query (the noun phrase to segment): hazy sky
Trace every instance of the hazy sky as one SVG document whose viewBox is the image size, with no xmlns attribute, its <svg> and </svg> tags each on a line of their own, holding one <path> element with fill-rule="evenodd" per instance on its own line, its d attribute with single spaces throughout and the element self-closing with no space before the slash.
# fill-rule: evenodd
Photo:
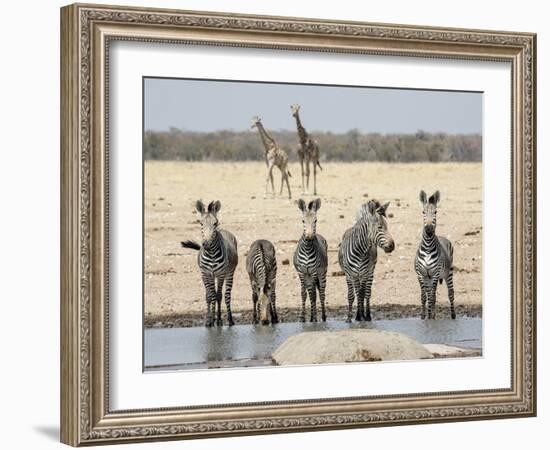
<svg viewBox="0 0 550 450">
<path fill-rule="evenodd" d="M 267 129 L 275 130 L 295 130 L 295 122 L 291 114 L 290 105 L 296 103 L 301 105 L 300 116 L 303 124 L 308 131 L 331 131 L 337 133 L 356 128 L 363 132 L 396 133 L 413 133 L 420 129 L 430 132 L 465 133 L 482 133 L 482 93 L 351 87 L 216 81 L 146 78 L 144 84 L 144 117 L 146 130 L 167 130 L 174 127 L 190 131 L 241 130 L 250 129 L 252 116 L 259 115 Z"/>
</svg>

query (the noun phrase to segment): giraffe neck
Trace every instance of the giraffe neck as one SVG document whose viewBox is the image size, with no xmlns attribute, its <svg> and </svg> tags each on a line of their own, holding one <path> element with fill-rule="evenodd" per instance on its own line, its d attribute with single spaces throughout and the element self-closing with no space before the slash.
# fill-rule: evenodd
<svg viewBox="0 0 550 450">
<path fill-rule="evenodd" d="M 297 112 L 295 116 L 297 128 L 300 141 L 301 144 L 304 145 L 307 139 L 307 133 L 304 127 L 302 126 L 300 118 L 298 113 Z"/>
<path fill-rule="evenodd" d="M 276 145 L 274 139 L 270 136 L 268 134 L 264 128 L 262 123 L 258 121 L 257 126 L 258 130 L 264 146 L 266 150 L 267 151 L 271 149 L 272 147 Z"/>
</svg>

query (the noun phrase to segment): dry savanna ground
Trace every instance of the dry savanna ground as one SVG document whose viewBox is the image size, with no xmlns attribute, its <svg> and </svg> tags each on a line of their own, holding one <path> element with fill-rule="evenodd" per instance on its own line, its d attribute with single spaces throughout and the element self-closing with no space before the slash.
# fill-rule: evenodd
<svg viewBox="0 0 550 450">
<path fill-rule="evenodd" d="M 280 171 L 274 170 L 277 195 L 263 199 L 266 168 L 264 162 L 173 162 L 147 161 L 145 165 L 144 224 L 144 299 L 145 325 L 152 326 L 195 325 L 205 312 L 205 295 L 197 263 L 197 251 L 181 248 L 180 241 L 186 239 L 200 240 L 200 228 L 194 206 L 196 199 L 221 200 L 220 226 L 234 233 L 238 240 L 239 262 L 234 281 L 232 304 L 237 323 L 248 320 L 251 309 L 251 290 L 245 264 L 246 252 L 253 241 L 260 238 L 271 240 L 276 247 L 278 262 L 277 305 L 282 314 L 282 320 L 292 320 L 291 314 L 300 304 L 300 284 L 291 260 L 297 241 L 302 233 L 301 214 L 294 202 L 297 198 L 313 199 L 301 194 L 300 170 L 298 164 L 290 164 L 293 199 L 279 195 Z M 388 212 L 389 229 L 396 243 L 394 252 L 388 255 L 380 251 L 376 269 L 371 302 L 374 318 L 380 318 L 383 310 L 392 317 L 417 313 L 420 302 L 419 286 L 413 268 L 414 257 L 421 235 L 422 220 L 421 207 L 418 197 L 421 188 L 429 194 L 438 189 L 442 192 L 438 215 L 437 234 L 448 237 L 455 245 L 455 295 L 459 313 L 479 315 L 481 310 L 482 226 L 482 163 L 428 163 L 406 164 L 364 163 L 325 163 L 318 177 L 318 196 L 323 200 L 318 216 L 317 231 L 327 239 L 329 248 L 329 264 L 327 288 L 327 305 L 330 312 L 342 311 L 347 304 L 345 279 L 341 273 L 337 258 L 338 245 L 343 232 L 353 224 L 355 215 L 360 205 L 372 198 L 391 202 Z M 438 303 L 446 314 L 448 304 L 445 284 L 438 289 Z"/>
</svg>

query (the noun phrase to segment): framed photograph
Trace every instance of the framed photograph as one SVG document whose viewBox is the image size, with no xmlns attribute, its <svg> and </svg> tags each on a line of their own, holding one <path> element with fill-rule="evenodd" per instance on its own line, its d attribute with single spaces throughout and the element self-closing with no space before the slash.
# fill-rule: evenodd
<svg viewBox="0 0 550 450">
<path fill-rule="evenodd" d="M 536 110 L 536 35 L 529 33 L 458 29 L 76 4 L 61 8 L 61 233 L 61 441 L 74 446 L 99 444 L 530 416 L 536 415 Z"/>
</svg>

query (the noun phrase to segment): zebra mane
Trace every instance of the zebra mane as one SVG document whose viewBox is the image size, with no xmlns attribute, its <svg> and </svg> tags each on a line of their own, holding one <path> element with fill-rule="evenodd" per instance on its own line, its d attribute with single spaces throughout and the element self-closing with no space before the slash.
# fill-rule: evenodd
<svg viewBox="0 0 550 450">
<path fill-rule="evenodd" d="M 356 222 L 358 222 L 366 217 L 368 210 L 368 206 L 369 202 L 374 202 L 376 207 L 376 210 L 380 210 L 379 209 L 382 205 L 379 200 L 373 199 L 372 200 L 368 202 L 361 205 L 356 215 Z M 385 211 L 381 212 L 381 216 L 386 217 Z"/>
</svg>

